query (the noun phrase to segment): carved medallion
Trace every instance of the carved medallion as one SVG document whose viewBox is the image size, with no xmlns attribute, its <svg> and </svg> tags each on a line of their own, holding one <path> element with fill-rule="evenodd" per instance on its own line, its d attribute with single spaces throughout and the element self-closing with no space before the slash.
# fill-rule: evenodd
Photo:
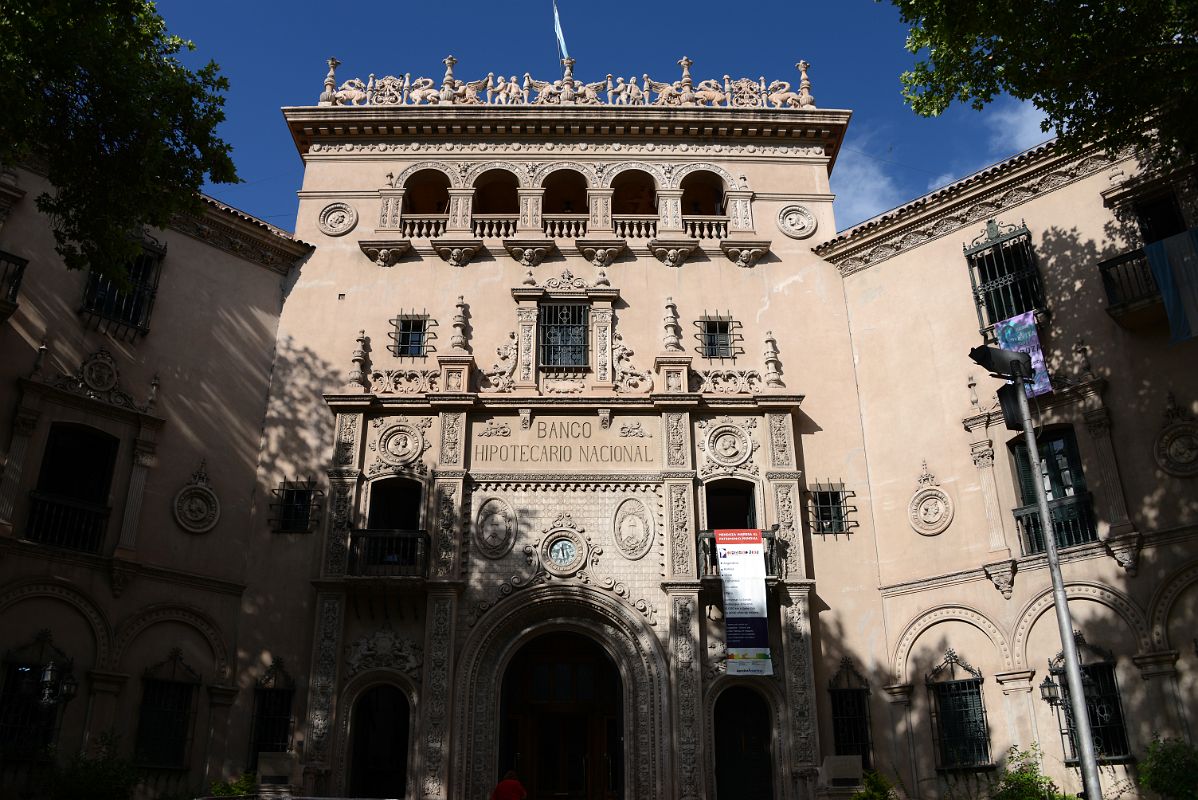
<svg viewBox="0 0 1198 800">
<path fill-rule="evenodd" d="M 116 387 L 118 380 L 118 372 L 114 361 L 106 350 L 100 350 L 88 357 L 81 366 L 81 377 L 86 386 L 94 392 L 107 392 Z"/>
<path fill-rule="evenodd" d="M 627 498 L 618 507 L 613 520 L 613 536 L 619 550 L 624 557 L 630 560 L 638 560 L 646 554 L 652 546 L 654 535 L 653 519 L 645 505 L 639 498 Z"/>
<path fill-rule="evenodd" d="M 206 533 L 214 528 L 220 517 L 220 503 L 214 491 L 209 486 L 204 461 L 192 476 L 191 482 L 180 490 L 175 496 L 173 503 L 174 516 L 178 525 L 186 531 L 196 534 Z"/>
<path fill-rule="evenodd" d="M 356 226 L 358 215 L 355 209 L 349 204 L 342 202 L 335 202 L 325 207 L 321 212 L 318 218 L 318 228 L 327 235 L 335 237 L 343 235 L 349 232 Z"/>
<path fill-rule="evenodd" d="M 786 206 L 779 211 L 778 218 L 778 226 L 783 233 L 789 237 L 796 239 L 804 239 L 813 235 L 817 227 L 817 222 L 811 211 L 804 206 L 795 204 Z"/>
<path fill-rule="evenodd" d="M 912 497 L 908 509 L 910 524 L 917 533 L 927 536 L 938 535 L 948 528 L 953 518 L 953 504 L 947 493 L 940 488 L 924 462 L 923 471 L 919 479 L 919 487 Z"/>
<path fill-rule="evenodd" d="M 541 563 L 547 572 L 557 577 L 570 577 L 579 571 L 586 562 L 588 554 L 588 542 L 583 536 L 584 529 L 576 525 L 569 514 L 558 514 L 551 526 L 547 528 L 539 549 Z"/>
<path fill-rule="evenodd" d="M 515 513 L 507 502 L 498 498 L 490 498 L 482 505 L 476 517 L 475 531 L 475 541 L 481 553 L 487 558 L 496 559 L 503 557 L 510 551 L 515 541 L 518 525 Z"/>
<path fill-rule="evenodd" d="M 389 427 L 380 435 L 377 446 L 377 451 L 381 460 L 388 465 L 399 467 L 409 466 L 419 458 L 428 446 L 420 429 L 407 423 L 399 423 Z"/>
<path fill-rule="evenodd" d="M 1168 474 L 1178 477 L 1192 477 L 1198 474 L 1198 424 L 1187 410 L 1178 406 L 1172 393 L 1170 393 L 1164 418 L 1164 425 L 1158 434 L 1154 446 L 1154 454 L 1159 467 Z"/>
<path fill-rule="evenodd" d="M 708 458 L 723 467 L 733 468 L 742 464 L 748 460 L 753 451 L 753 442 L 746 431 L 731 423 L 725 423 L 714 426 L 709 432 L 706 438 L 706 450 Z"/>
<path fill-rule="evenodd" d="M 382 628 L 347 645 L 345 661 L 348 677 L 352 677 L 360 672 L 371 669 L 394 669 L 409 675 L 419 675 L 422 664 L 422 648 L 411 640 L 401 637 L 394 631 L 388 628 Z"/>
</svg>

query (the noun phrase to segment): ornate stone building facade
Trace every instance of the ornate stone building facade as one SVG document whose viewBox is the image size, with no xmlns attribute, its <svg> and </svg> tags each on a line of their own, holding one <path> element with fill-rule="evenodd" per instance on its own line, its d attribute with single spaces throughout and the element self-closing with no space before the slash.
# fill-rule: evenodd
<svg viewBox="0 0 1198 800">
<path fill-rule="evenodd" d="M 1042 742 L 1048 772 L 1070 785 L 1068 725 L 1034 688 L 1056 668 L 1042 534 L 1025 511 L 1029 471 L 994 405 L 996 384 L 966 358 L 1005 312 L 1035 312 L 1054 389 L 1038 401 L 1069 585 L 1115 782 L 1155 732 L 1187 736 L 1194 715 L 1197 582 L 1193 342 L 1171 346 L 1137 249 L 1171 198 L 1183 229 L 1195 225 L 1192 185 L 1139 181 L 1131 159 L 1036 149 L 836 237 L 829 180 L 850 112 L 817 108 L 803 61 L 795 81 L 695 80 L 684 57 L 680 79 L 577 80 L 567 59 L 561 80 L 459 79 L 451 56 L 442 78 L 337 79 L 334 59 L 317 105 L 283 111 L 306 168 L 294 238 L 215 204 L 151 242 L 155 330 L 129 292 L 47 269 L 27 272 L 2 336 L 8 449 L 0 490 L 1 747 L 19 731 L 69 752 L 112 727 L 151 777 L 146 793 L 195 789 L 245 768 L 314 796 L 484 797 L 505 769 L 516 767 L 536 798 L 807 798 L 844 794 L 864 765 L 897 777 L 908 797 L 937 797 L 985 776 L 1010 745 Z M 728 675 L 719 566 L 712 529 L 764 529 L 772 676 Z M 52 261 L 46 231 L 24 194 L 40 188 L 22 172 L 0 240 L 6 263 Z M 27 752 L 9 784 L 38 776 L 38 753 Z"/>
</svg>

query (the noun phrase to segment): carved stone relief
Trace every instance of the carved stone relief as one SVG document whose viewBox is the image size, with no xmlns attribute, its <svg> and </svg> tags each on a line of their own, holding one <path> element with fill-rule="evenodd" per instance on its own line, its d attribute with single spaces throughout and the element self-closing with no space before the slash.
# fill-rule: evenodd
<svg viewBox="0 0 1198 800">
<path fill-rule="evenodd" d="M 456 502 L 457 486 L 447 483 L 438 483 L 436 488 L 437 506 L 437 535 L 433 550 L 434 562 L 433 574 L 437 577 L 445 577 L 449 575 L 453 566 L 455 551 L 457 547 L 457 517 Z"/>
<path fill-rule="evenodd" d="M 313 673 L 311 678 L 306 753 L 311 760 L 318 763 L 325 762 L 328 756 L 328 735 L 331 728 L 333 716 L 333 700 L 337 683 L 337 669 L 339 657 L 343 599 L 339 594 L 323 593 L 318 598 L 316 644 Z"/>
<path fill-rule="evenodd" d="M 618 507 L 613 519 L 613 538 L 621 555 L 630 560 L 638 560 L 648 553 L 652 546 L 654 538 L 654 526 L 653 517 L 640 499 L 627 497 Z"/>
<path fill-rule="evenodd" d="M 173 503 L 174 516 L 178 525 L 190 533 L 198 534 L 210 531 L 217 524 L 220 514 L 220 504 L 215 492 L 209 487 L 205 461 L 201 461 L 199 468 L 192 475 L 191 481 L 175 495 Z"/>
<path fill-rule="evenodd" d="M 666 426 L 667 460 L 667 466 L 674 467 L 685 467 L 687 463 L 685 448 L 686 440 L 684 422 L 684 415 L 680 413 L 669 413 L 665 414 Z"/>
<path fill-rule="evenodd" d="M 474 534 L 475 542 L 480 552 L 487 558 L 498 559 L 506 555 L 513 547 L 519 527 L 517 516 L 508 502 L 500 498 L 490 498 L 483 503 L 477 513 Z"/>
<path fill-rule="evenodd" d="M 423 455 L 431 446 L 423 433 L 431 426 L 431 419 L 425 418 L 415 420 L 399 417 L 397 421 L 391 422 L 382 418 L 376 418 L 372 424 L 377 428 L 385 426 L 375 440 L 370 442 L 369 449 L 377 454 L 377 461 L 370 466 L 367 473 L 372 476 L 382 472 L 411 470 L 422 474 L 428 470 L 421 460 Z"/>
<path fill-rule="evenodd" d="M 698 425 L 700 433 L 698 448 L 705 455 L 699 474 L 704 477 L 715 474 L 729 474 L 744 472 L 755 475 L 760 471 L 752 459 L 759 446 L 751 434 L 757 423 L 756 418 L 745 418 L 742 424 L 735 423 L 729 415 L 713 420 L 699 420 Z"/>
<path fill-rule="evenodd" d="M 925 460 L 923 470 L 918 480 L 919 487 L 912 497 L 908 507 L 908 513 L 910 524 L 916 532 L 926 536 L 938 535 L 947 529 L 952 522 L 954 511 L 951 499 L 945 491 L 940 488 L 934 477 L 929 471 Z"/>
<path fill-rule="evenodd" d="M 1154 454 L 1157 462 L 1162 470 L 1173 476 L 1186 478 L 1198 475 L 1198 424 L 1189 412 L 1177 405 L 1172 393 L 1170 393 L 1164 419 L 1164 424 L 1154 443 Z"/>
<path fill-rule="evenodd" d="M 689 486 L 682 484 L 671 484 L 670 489 L 670 538 L 671 558 L 674 574 L 682 576 L 694 575 L 695 565 L 692 555 L 692 537 L 687 494 L 690 490 Z"/>
<path fill-rule="evenodd" d="M 326 206 L 320 213 L 318 217 L 318 227 L 325 234 L 332 237 L 341 236 L 349 232 L 356 226 L 358 219 L 358 213 L 350 204 L 342 202 L 335 202 Z"/>
<path fill-rule="evenodd" d="M 783 207 L 778 213 L 778 227 L 786 236 L 796 239 L 804 239 L 813 235 L 817 227 L 817 222 L 811 211 L 803 205 L 794 204 Z"/>
<path fill-rule="evenodd" d="M 557 516 L 552 524 L 544 530 L 544 536 L 538 548 L 541 566 L 550 574 L 557 577 L 569 577 L 578 572 L 589 559 L 589 540 L 583 536 L 584 529 L 576 524 L 569 514 L 563 513 Z"/>
<path fill-rule="evenodd" d="M 362 637 L 347 646 L 345 659 L 347 679 L 361 672 L 371 669 L 385 668 L 394 669 L 414 677 L 419 674 L 422 664 L 422 647 L 409 639 L 401 637 L 391 628 L 382 628 Z"/>
</svg>

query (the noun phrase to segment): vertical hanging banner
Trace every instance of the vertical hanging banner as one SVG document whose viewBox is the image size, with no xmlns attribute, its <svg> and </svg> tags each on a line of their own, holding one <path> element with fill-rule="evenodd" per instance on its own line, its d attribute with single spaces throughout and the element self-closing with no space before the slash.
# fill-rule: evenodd
<svg viewBox="0 0 1198 800">
<path fill-rule="evenodd" d="M 773 675 L 772 662 L 768 636 L 766 578 L 763 540 L 760 529 L 714 530 L 720 575 L 722 580 L 726 631 L 726 665 L 728 675 Z"/>
<path fill-rule="evenodd" d="M 1051 392 L 1052 388 L 1039 340 L 1033 311 L 1029 311 L 1002 321 L 995 324 L 995 335 L 998 347 L 1030 355 L 1033 373 L 1032 380 L 1025 384 L 1027 396 L 1034 397 Z"/>
</svg>

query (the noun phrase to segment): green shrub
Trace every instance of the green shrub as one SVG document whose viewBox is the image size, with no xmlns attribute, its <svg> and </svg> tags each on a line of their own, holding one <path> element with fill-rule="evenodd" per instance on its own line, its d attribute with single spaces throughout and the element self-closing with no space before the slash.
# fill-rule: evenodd
<svg viewBox="0 0 1198 800">
<path fill-rule="evenodd" d="M 52 797 L 56 800 L 129 800 L 141 777 L 131 761 L 117 755 L 119 738 L 112 734 L 103 734 L 98 737 L 93 752 L 80 754 L 55 770 L 52 783 Z"/>
<path fill-rule="evenodd" d="M 1137 771 L 1139 783 L 1167 800 L 1198 800 L 1198 750 L 1179 739 L 1164 739 L 1154 738 L 1147 751 L 1145 758 L 1139 762 Z"/>
<path fill-rule="evenodd" d="M 1007 761 L 997 783 L 992 790 L 990 796 L 991 800 L 1066 800 L 1069 796 L 1059 793 L 1058 788 L 1052 780 L 1041 772 L 1041 755 L 1038 745 L 1033 744 L 1025 750 L 1013 745 L 1008 752 Z"/>
<path fill-rule="evenodd" d="M 862 789 L 853 795 L 851 800 L 893 800 L 894 796 L 892 784 L 881 773 L 873 771 L 864 772 Z"/>
<path fill-rule="evenodd" d="M 252 795 L 257 793 L 257 781 L 254 773 L 246 772 L 232 782 L 214 781 L 210 787 L 210 795 L 218 797 Z"/>
</svg>

